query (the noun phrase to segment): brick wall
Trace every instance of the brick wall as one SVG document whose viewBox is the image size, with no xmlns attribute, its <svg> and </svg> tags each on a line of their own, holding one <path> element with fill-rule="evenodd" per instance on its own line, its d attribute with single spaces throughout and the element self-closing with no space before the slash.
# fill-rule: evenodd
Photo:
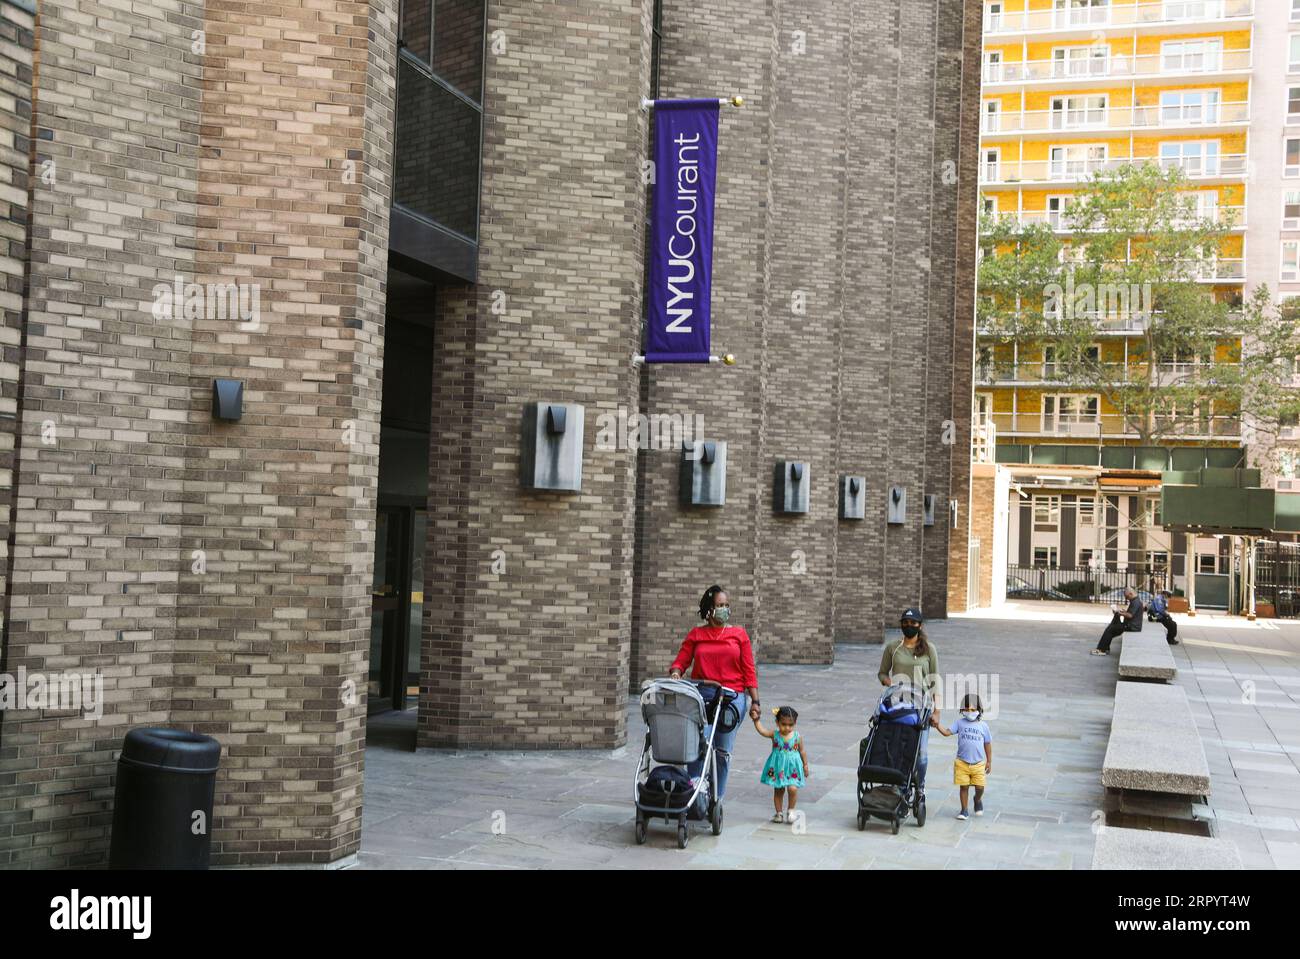
<svg viewBox="0 0 1300 959">
<path fill-rule="evenodd" d="M 435 330 L 428 536 L 419 728 L 420 745 L 543 747 L 616 746 L 624 742 L 630 630 L 636 451 L 595 449 L 600 414 L 636 408 L 637 374 L 629 360 L 638 347 L 646 121 L 638 102 L 648 83 L 651 3 L 490 1 L 487 30 L 504 41 L 487 55 L 479 284 L 473 289 L 440 289 Z M 583 488 L 578 494 L 524 493 L 518 485 L 521 420 L 524 404 L 541 400 L 582 403 L 586 428 Z M 494 553 L 504 562 L 504 572 L 493 571 Z"/>
<path fill-rule="evenodd" d="M 0 586 L 8 597 L 10 513 L 12 498 L 24 300 L 23 293 L 27 255 L 28 180 L 34 36 L 34 5 L 0 0 L 0 113 L 0 347 L 4 352 L 0 364 Z M 11 861 L 15 847 L 27 843 L 22 837 L 33 827 L 30 800 L 35 790 L 29 775 L 19 789 L 15 752 L 6 751 L 3 740 L 6 715 L 0 710 L 0 867 Z M 0 631 L 0 673 L 11 668 L 8 646 Z M 19 799 L 27 800 L 20 810 Z"/>
<path fill-rule="evenodd" d="M 662 671 L 695 616 L 695 600 L 711 581 L 730 587 L 735 614 L 749 629 L 765 662 L 829 662 L 834 641 L 878 641 L 903 605 L 922 602 L 928 615 L 945 615 L 949 557 L 948 498 L 955 495 L 965 518 L 967 494 L 954 451 L 969 448 L 968 399 L 952 400 L 969 388 L 969 340 L 973 326 L 973 275 L 962 259 L 958 224 L 973 226 L 979 73 L 962 69 L 963 62 L 978 62 L 980 3 L 963 0 L 858 0 L 852 3 L 665 3 L 662 96 L 745 95 L 743 110 L 723 110 L 714 295 L 715 349 L 739 354 L 737 369 L 652 368 L 642 395 L 648 411 L 703 415 L 708 438 L 728 441 L 728 506 L 722 510 L 679 508 L 674 453 L 642 453 L 632 675 L 636 681 Z M 813 483 L 810 515 L 789 518 L 772 515 L 772 467 L 778 459 L 810 460 Z M 859 523 L 838 521 L 838 477 L 844 473 L 867 476 L 867 519 Z M 908 488 L 908 523 L 900 528 L 885 524 L 885 490 L 896 482 Z M 923 494 L 937 495 L 936 526 L 922 528 Z M 803 297 L 804 313 L 791 308 L 795 293 Z"/>
<path fill-rule="evenodd" d="M 10 668 L 98 670 L 108 699 L 101 722 L 49 711 L 6 715 L 0 764 L 13 829 L 0 843 L 8 862 L 32 867 L 102 863 L 106 853 L 116 747 L 133 725 L 167 724 L 212 733 L 224 746 L 214 822 L 214 862 L 332 861 L 358 843 L 364 699 L 345 696 L 348 679 L 363 687 L 368 643 L 391 141 L 395 2 L 280 3 L 248 10 L 161 1 L 133 6 L 53 2 L 41 4 L 35 113 L 37 169 L 52 172 L 35 187 L 7 660 Z M 156 287 L 171 289 L 178 277 L 183 284 L 235 284 L 244 307 L 260 306 L 260 325 L 241 329 L 244 316 L 219 316 L 209 296 L 194 313 L 161 305 Z M 245 380 L 245 417 L 236 424 L 213 422 L 209 403 L 214 375 Z M 88 82 L 87 65 L 108 81 Z"/>
</svg>

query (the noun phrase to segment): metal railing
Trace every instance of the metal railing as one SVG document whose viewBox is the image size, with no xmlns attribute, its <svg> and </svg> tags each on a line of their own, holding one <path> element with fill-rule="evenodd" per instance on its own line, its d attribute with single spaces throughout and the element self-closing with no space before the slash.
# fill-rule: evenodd
<svg viewBox="0 0 1300 959">
<path fill-rule="evenodd" d="M 1115 170 L 1127 165 L 1155 162 L 1165 169 L 1179 168 L 1189 180 L 1223 178 L 1244 178 L 1248 168 L 1247 154 L 1210 155 L 1178 158 L 1138 157 L 1105 157 L 1047 160 L 985 160 L 980 163 L 980 184 L 1053 183 L 1070 183 L 1083 182 L 1099 172 Z"/>
<path fill-rule="evenodd" d="M 1007 568 L 1007 594 L 1009 599 L 1039 599 L 1110 604 L 1123 602 L 1122 591 L 1128 587 L 1150 594 L 1169 588 L 1169 571 L 1164 567 L 1117 569 L 1113 568 L 1028 566 L 1009 564 Z"/>
<path fill-rule="evenodd" d="M 1257 607 L 1261 602 L 1273 604 L 1276 616 L 1283 618 L 1295 618 L 1300 615 L 1300 544 L 1282 543 L 1269 540 L 1261 540 L 1256 545 L 1255 599 Z"/>
<path fill-rule="evenodd" d="M 990 214 L 999 224 L 1008 223 L 1021 227 L 1036 225 L 1048 225 L 1054 232 L 1065 233 L 1077 232 L 1072 220 L 1068 211 L 1022 210 L 998 212 Z M 1202 220 L 1208 220 L 1218 225 L 1232 229 L 1241 229 L 1245 227 L 1246 206 L 1216 206 L 1199 212 L 1197 216 Z M 1190 221 L 1172 224 L 1190 229 L 1197 224 Z"/>
<path fill-rule="evenodd" d="M 1036 31 L 1075 30 L 1086 28 L 1126 27 L 1187 24 L 1221 20 L 1246 20 L 1254 15 L 1254 0 L 1167 0 L 1160 2 L 1037 10 L 985 13 L 984 33 L 991 35 Z"/>
<path fill-rule="evenodd" d="M 984 113 L 983 130 L 984 134 L 1015 134 L 1045 132 L 1096 131 L 1118 131 L 1136 128 L 1155 130 L 1178 127 L 1206 127 L 1249 123 L 1249 104 L 1246 100 L 1221 103 L 1090 107 L 1068 107 L 1064 109 L 989 113 Z"/>
<path fill-rule="evenodd" d="M 982 80 L 986 86 L 1010 85 L 1041 81 L 1125 79 L 1245 72 L 1252 70 L 1252 55 L 1250 50 L 1229 50 L 1208 46 L 1203 50 L 1191 52 L 1127 55 L 1086 56 L 1073 59 L 1061 59 L 985 62 Z M 1089 48 L 1077 48 L 1091 54 Z"/>
<path fill-rule="evenodd" d="M 1023 412 L 993 412 L 989 417 L 999 436 L 1025 436 L 1095 438 L 1116 437 L 1135 438 L 1139 435 L 1126 416 L 1119 414 L 1060 413 L 1053 415 L 1027 410 Z M 1241 435 L 1241 417 L 1233 415 L 1196 416 L 1190 413 L 1184 417 L 1164 418 L 1160 424 L 1166 437 L 1213 439 L 1239 439 Z M 996 381 L 977 380 L 979 386 L 994 386 Z"/>
</svg>

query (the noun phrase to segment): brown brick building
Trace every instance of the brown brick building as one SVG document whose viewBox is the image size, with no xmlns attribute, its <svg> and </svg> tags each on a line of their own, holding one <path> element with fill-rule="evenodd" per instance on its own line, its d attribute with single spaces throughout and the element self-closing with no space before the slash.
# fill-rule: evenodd
<svg viewBox="0 0 1300 959">
<path fill-rule="evenodd" d="M 0 0 L 0 337 L 0 520 L 5 526 L 2 674 L 93 674 L 102 679 L 102 716 L 62 707 L 0 710 L 0 868 L 103 864 L 111 825 L 115 750 L 133 725 L 175 725 L 215 735 L 224 746 L 213 830 L 216 863 L 336 863 L 357 850 L 367 713 L 415 706 L 421 747 L 608 748 L 624 743 L 627 690 L 665 667 L 706 585 L 724 583 L 764 662 L 830 662 L 836 642 L 876 642 L 904 604 L 945 615 L 951 555 L 964 563 L 967 519 L 980 4 L 977 0 L 450 0 L 106 3 Z M 639 368 L 649 123 L 639 100 L 649 96 L 745 96 L 722 116 L 712 341 L 739 365 Z M 703 438 L 728 443 L 727 505 L 712 509 L 680 505 L 680 451 L 596 442 L 599 424 L 640 415 L 703 423 Z M 524 406 L 539 401 L 582 405 L 586 417 L 580 492 L 534 492 L 519 482 Z M 810 511 L 790 517 L 773 512 L 773 466 L 783 459 L 808 463 Z M 865 477 L 866 520 L 838 520 L 839 477 Z M 213 381 L 243 383 L 242 417 L 213 418 Z M 907 490 L 904 522 L 886 522 L 892 486 Z"/>
</svg>

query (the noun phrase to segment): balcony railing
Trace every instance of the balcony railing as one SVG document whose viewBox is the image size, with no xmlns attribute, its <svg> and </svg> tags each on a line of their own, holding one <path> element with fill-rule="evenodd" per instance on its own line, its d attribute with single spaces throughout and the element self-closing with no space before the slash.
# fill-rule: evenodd
<svg viewBox="0 0 1300 959">
<path fill-rule="evenodd" d="M 1091 28 L 1190 24 L 1206 21 L 1249 19 L 1254 14 L 1254 0 L 1167 0 L 1162 2 L 1022 11 L 985 14 L 985 33 L 990 35 L 1053 30 L 1073 30 Z"/>
<path fill-rule="evenodd" d="M 1134 438 L 1139 435 L 1125 416 L 1118 414 L 1062 414 L 1054 416 L 1032 412 L 994 413 L 988 416 L 999 436 L 1012 435 L 1087 438 L 1123 437 Z M 1241 436 L 1241 421 L 1239 416 L 1213 416 L 1197 417 L 1190 416 L 1161 424 L 1160 431 L 1165 437 L 1235 439 Z"/>
<path fill-rule="evenodd" d="M 1055 232 L 1062 233 L 1080 232 L 1072 222 L 1068 211 L 1024 210 L 1026 211 L 1009 211 L 992 214 L 999 224 L 1010 224 L 1022 228 L 1034 225 L 1046 225 Z M 1201 220 L 1210 220 L 1219 225 L 1236 229 L 1244 228 L 1246 208 L 1242 206 L 1222 206 L 1199 211 L 1197 215 Z M 1190 227 L 1195 224 L 1188 222 L 1185 226 Z"/>
<path fill-rule="evenodd" d="M 988 134 L 1019 134 L 1043 132 L 1094 131 L 1117 131 L 1130 129 L 1155 130 L 1174 127 L 1206 127 L 1249 123 L 1249 103 L 1243 100 L 1223 103 L 1188 103 L 1173 105 L 1150 105 L 1095 107 L 1071 107 L 1066 109 L 1007 112 L 984 115 L 983 133 Z"/>
<path fill-rule="evenodd" d="M 976 363 L 975 372 L 976 383 L 983 386 L 1006 385 L 1050 385 L 1084 387 L 1088 385 L 1070 379 L 1056 362 L 1038 360 L 1016 363 L 994 362 Z M 1100 364 L 1101 372 L 1108 380 L 1118 383 L 1143 383 L 1149 378 L 1157 385 L 1169 386 L 1185 382 L 1200 370 L 1211 371 L 1215 365 L 1197 363 L 1193 361 L 1158 362 L 1152 374 L 1149 365 L 1143 362 L 1108 362 Z"/>
<path fill-rule="evenodd" d="M 1228 50 L 1213 48 L 1198 52 L 1094 56 L 1066 59 L 1033 60 L 985 63 L 983 78 L 985 85 L 1015 84 L 1044 81 L 1155 78 L 1248 71 L 1253 67 L 1251 50 Z"/>
<path fill-rule="evenodd" d="M 1083 182 L 1098 172 L 1114 170 L 1132 163 L 1157 162 L 1164 168 L 1180 168 L 1189 180 L 1225 178 L 1244 178 L 1247 168 L 1247 154 L 1227 154 L 1164 159 L 1153 157 L 1134 157 L 996 161 L 986 160 L 980 164 L 980 184 L 1052 183 Z"/>
</svg>

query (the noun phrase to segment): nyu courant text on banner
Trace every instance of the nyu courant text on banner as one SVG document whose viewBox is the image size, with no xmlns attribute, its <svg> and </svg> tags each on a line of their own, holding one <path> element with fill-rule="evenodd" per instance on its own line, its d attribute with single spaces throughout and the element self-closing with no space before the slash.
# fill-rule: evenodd
<svg viewBox="0 0 1300 959">
<path fill-rule="evenodd" d="M 650 237 L 650 262 L 646 362 L 708 363 L 710 355 L 710 304 L 719 113 L 718 99 L 655 101 L 655 179 Z"/>
</svg>

